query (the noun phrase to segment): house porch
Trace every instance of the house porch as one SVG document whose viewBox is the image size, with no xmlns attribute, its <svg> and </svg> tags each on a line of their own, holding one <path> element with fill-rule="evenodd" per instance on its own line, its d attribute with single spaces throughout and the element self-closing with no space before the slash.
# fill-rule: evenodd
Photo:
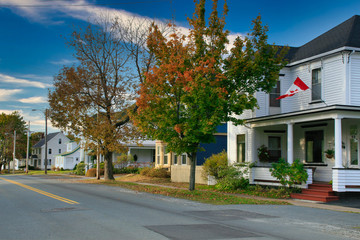
<svg viewBox="0 0 360 240">
<path fill-rule="evenodd" d="M 332 183 L 332 189 L 337 192 L 360 192 L 360 161 L 359 150 L 360 146 L 358 141 L 360 133 L 360 107 L 340 106 L 335 105 L 326 107 L 292 113 L 274 115 L 265 117 L 250 119 L 247 122 L 249 129 L 248 137 L 252 142 L 249 160 L 256 163 L 256 167 L 252 168 L 250 179 L 250 183 L 254 184 L 273 185 L 279 185 L 279 182 L 270 173 L 271 162 L 275 161 L 281 157 L 285 159 L 291 164 L 295 159 L 299 159 L 304 164 L 309 176 L 308 181 L 300 187 L 305 188 L 314 181 L 318 181 Z M 267 162 L 259 160 L 257 154 L 257 150 L 262 145 L 267 146 L 271 156 L 271 160 Z M 327 156 L 324 152 L 329 149 L 335 150 L 334 156 Z"/>
</svg>

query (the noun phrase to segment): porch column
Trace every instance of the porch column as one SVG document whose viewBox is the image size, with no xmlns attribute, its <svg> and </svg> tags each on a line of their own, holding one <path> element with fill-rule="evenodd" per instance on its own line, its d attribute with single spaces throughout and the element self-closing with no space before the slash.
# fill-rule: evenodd
<svg viewBox="0 0 360 240">
<path fill-rule="evenodd" d="M 342 134 L 341 123 L 341 119 L 340 117 L 336 117 L 335 119 L 334 117 L 335 133 L 335 137 L 334 135 L 335 141 L 335 164 L 334 168 L 343 168 L 342 161 Z"/>
<path fill-rule="evenodd" d="M 288 123 L 287 126 L 287 160 L 289 164 L 292 164 L 293 162 L 293 123 Z"/>
</svg>

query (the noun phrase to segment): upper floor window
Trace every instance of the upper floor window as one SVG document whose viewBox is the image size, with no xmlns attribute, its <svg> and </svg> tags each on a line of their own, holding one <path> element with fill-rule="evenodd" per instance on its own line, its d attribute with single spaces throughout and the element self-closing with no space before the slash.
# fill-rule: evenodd
<svg viewBox="0 0 360 240">
<path fill-rule="evenodd" d="M 52 149 L 48 149 L 48 154 L 51 154 L 52 153 Z"/>
<path fill-rule="evenodd" d="M 59 149 L 59 154 L 61 154 L 61 149 Z"/>
<path fill-rule="evenodd" d="M 63 143 L 62 142 L 62 139 L 60 137 L 59 139 L 59 144 Z"/>
<path fill-rule="evenodd" d="M 322 99 L 321 96 L 322 86 L 321 88 L 322 83 L 321 78 L 321 68 L 317 68 L 319 69 L 313 69 L 312 72 L 312 101 L 317 101 Z"/>
<path fill-rule="evenodd" d="M 280 100 L 276 100 L 276 98 L 280 97 L 280 81 L 277 81 L 276 85 L 274 87 L 271 91 L 269 95 L 270 101 L 269 106 L 272 107 L 280 107 Z"/>
</svg>

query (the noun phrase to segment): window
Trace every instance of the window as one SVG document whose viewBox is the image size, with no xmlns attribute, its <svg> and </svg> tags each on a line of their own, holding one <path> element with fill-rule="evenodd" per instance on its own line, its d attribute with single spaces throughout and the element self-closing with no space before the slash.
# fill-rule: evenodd
<svg viewBox="0 0 360 240">
<path fill-rule="evenodd" d="M 47 164 L 51 166 L 51 159 L 47 160 L 50 162 Z"/>
<path fill-rule="evenodd" d="M 184 155 L 181 155 L 181 163 L 182 165 L 186 165 L 187 163 L 187 161 L 186 154 L 182 154 Z"/>
<path fill-rule="evenodd" d="M 164 153 L 163 151 L 164 157 L 164 165 L 168 164 L 168 160 L 167 147 L 166 146 L 162 149 L 164 149 Z"/>
<path fill-rule="evenodd" d="M 312 70 L 312 101 L 318 101 L 322 99 L 321 94 L 321 68 Z"/>
<path fill-rule="evenodd" d="M 59 149 L 59 154 L 61 154 L 61 149 Z"/>
<path fill-rule="evenodd" d="M 41 166 L 41 159 L 38 160 L 38 165 Z"/>
<path fill-rule="evenodd" d="M 161 149 L 159 145 L 157 148 L 157 164 L 160 164 L 160 149 Z"/>
<path fill-rule="evenodd" d="M 321 130 L 317 131 L 311 131 L 305 132 L 305 137 L 306 157 L 306 162 L 311 163 L 322 163 L 323 161 L 323 132 L 324 131 Z"/>
<path fill-rule="evenodd" d="M 356 125 L 352 126 L 350 126 L 350 165 L 358 165 L 358 145 L 359 147 L 358 140 L 358 130 Z"/>
<path fill-rule="evenodd" d="M 268 147 L 270 158 L 270 162 L 274 162 L 278 161 L 281 157 L 281 137 L 279 136 L 269 136 L 268 139 Z"/>
<path fill-rule="evenodd" d="M 269 95 L 269 106 L 272 107 L 280 107 L 280 100 L 276 100 L 276 98 L 280 97 L 280 81 L 277 81 L 276 85 L 275 86 L 271 91 Z"/>
<path fill-rule="evenodd" d="M 48 154 L 51 154 L 52 153 L 52 149 L 48 149 Z"/>
<path fill-rule="evenodd" d="M 59 144 L 63 143 L 62 142 L 62 139 L 60 137 L 59 139 Z"/>
<path fill-rule="evenodd" d="M 79 159 L 80 158 L 76 157 L 76 161 L 79 161 Z"/>
<path fill-rule="evenodd" d="M 178 156 L 176 155 L 174 155 L 174 160 L 173 165 L 177 165 L 178 163 Z"/>
<path fill-rule="evenodd" d="M 237 162 L 245 162 L 245 134 L 240 134 L 242 135 L 237 135 Z"/>
</svg>

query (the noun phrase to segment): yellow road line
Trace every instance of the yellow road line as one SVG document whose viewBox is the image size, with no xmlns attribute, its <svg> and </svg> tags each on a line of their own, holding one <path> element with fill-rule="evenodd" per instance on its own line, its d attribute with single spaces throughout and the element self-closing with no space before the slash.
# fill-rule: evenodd
<svg viewBox="0 0 360 240">
<path fill-rule="evenodd" d="M 1 179 L 8 182 L 15 184 L 22 187 L 33 191 L 38 193 L 49 197 L 66 203 L 73 204 L 79 204 L 78 202 L 65 198 L 61 197 L 57 195 L 46 192 L 39 189 L 34 188 L 29 186 L 15 181 L 0 177 L 0 179 Z"/>
</svg>

